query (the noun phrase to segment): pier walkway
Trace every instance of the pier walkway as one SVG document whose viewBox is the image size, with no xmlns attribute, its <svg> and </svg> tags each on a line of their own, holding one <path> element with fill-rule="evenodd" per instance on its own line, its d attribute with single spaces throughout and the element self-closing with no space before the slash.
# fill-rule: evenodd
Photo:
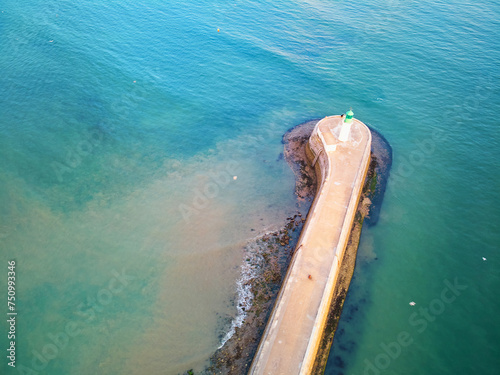
<svg viewBox="0 0 500 375">
<path fill-rule="evenodd" d="M 338 137 L 344 120 L 339 116 L 330 116 L 319 121 L 310 137 L 309 144 L 318 177 L 318 190 L 278 297 L 250 369 L 249 375 L 266 374 L 279 375 L 310 374 L 312 370 L 325 326 L 341 263 L 347 243 L 370 160 L 371 132 L 360 120 L 353 119 L 347 141 L 341 142 Z"/>
</svg>

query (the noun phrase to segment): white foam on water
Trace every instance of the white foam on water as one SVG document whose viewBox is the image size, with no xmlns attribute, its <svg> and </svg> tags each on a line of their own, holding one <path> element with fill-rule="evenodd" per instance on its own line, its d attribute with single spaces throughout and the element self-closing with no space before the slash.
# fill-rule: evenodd
<svg viewBox="0 0 500 375">
<path fill-rule="evenodd" d="M 266 231 L 265 233 L 251 240 L 245 248 L 246 257 L 241 267 L 241 276 L 237 281 L 236 285 L 237 295 L 237 313 L 231 324 L 231 327 L 222 340 L 218 349 L 222 348 L 225 344 L 234 334 L 237 328 L 241 327 L 247 315 L 247 311 L 252 307 L 254 296 L 252 292 L 252 285 L 251 281 L 257 277 L 262 268 L 263 260 L 259 246 L 257 243 L 259 239 L 273 232 L 274 231 Z"/>
</svg>

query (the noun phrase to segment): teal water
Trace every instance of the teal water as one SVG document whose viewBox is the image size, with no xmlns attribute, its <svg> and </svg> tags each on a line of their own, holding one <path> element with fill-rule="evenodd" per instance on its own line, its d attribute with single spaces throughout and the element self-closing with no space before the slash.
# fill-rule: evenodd
<svg viewBox="0 0 500 375">
<path fill-rule="evenodd" d="M 352 107 L 356 117 L 380 131 L 393 146 L 394 162 L 378 225 L 364 229 L 355 273 L 326 372 L 330 374 L 498 374 L 500 370 L 500 322 L 498 318 L 500 277 L 498 191 L 500 187 L 499 139 L 500 5 L 493 1 L 322 1 L 179 1 L 172 4 L 158 1 L 47 1 L 15 2 L 7 0 L 0 7 L 0 258 L 7 276 L 7 260 L 17 260 L 16 371 L 2 359 L 2 374 L 179 374 L 191 368 L 200 372 L 238 317 L 238 282 L 241 278 L 245 246 L 261 233 L 279 227 L 295 209 L 293 173 L 280 157 L 282 133 L 307 119 L 341 113 Z M 6 302 L 6 277 L 0 277 L 1 299 Z M 7 350 L 7 336 L 2 332 L 0 341 Z M 459 285 L 451 296 L 448 283 Z M 1 331 L 6 333 L 8 326 L 2 318 Z"/>
</svg>

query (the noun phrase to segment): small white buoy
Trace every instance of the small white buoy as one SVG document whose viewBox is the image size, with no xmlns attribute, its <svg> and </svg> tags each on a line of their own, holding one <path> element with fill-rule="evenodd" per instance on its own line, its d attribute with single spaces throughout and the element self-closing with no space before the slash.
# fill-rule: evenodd
<svg viewBox="0 0 500 375">
<path fill-rule="evenodd" d="M 483 258 L 482 256 L 482 260 L 485 261 L 488 259 L 484 257 Z"/>
<path fill-rule="evenodd" d="M 49 43 L 53 43 L 53 40 L 50 40 Z"/>
<path fill-rule="evenodd" d="M 133 82 L 134 83 L 136 83 L 135 79 Z"/>
<path fill-rule="evenodd" d="M 237 180 L 237 176 L 233 176 L 233 180 Z"/>
<path fill-rule="evenodd" d="M 412 301 L 408 304 L 411 306 L 415 306 L 416 304 L 416 303 Z"/>
</svg>

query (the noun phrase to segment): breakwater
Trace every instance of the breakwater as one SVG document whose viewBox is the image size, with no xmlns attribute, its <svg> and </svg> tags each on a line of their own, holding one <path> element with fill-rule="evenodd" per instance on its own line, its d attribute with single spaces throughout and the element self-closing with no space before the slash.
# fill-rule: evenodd
<svg viewBox="0 0 500 375">
<path fill-rule="evenodd" d="M 309 140 L 308 146 L 318 178 L 318 190 L 310 211 L 273 311 L 266 328 L 250 370 L 250 374 L 308 374 L 312 371 L 325 327 L 340 266 L 357 208 L 370 159 L 371 134 L 368 128 L 360 121 L 354 119 L 346 139 L 341 142 L 343 121 L 340 116 L 330 116 L 318 122 Z"/>
</svg>

